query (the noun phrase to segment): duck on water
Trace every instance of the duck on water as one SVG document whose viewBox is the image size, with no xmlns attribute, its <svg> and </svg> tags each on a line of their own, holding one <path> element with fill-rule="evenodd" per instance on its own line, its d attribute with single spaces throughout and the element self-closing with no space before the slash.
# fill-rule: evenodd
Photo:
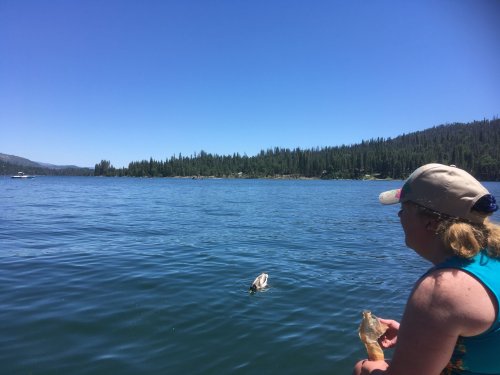
<svg viewBox="0 0 500 375">
<path fill-rule="evenodd" d="M 267 287 L 268 278 L 268 274 L 266 273 L 261 273 L 254 281 L 251 286 L 250 285 L 249 291 L 253 293 L 260 291 Z"/>
</svg>

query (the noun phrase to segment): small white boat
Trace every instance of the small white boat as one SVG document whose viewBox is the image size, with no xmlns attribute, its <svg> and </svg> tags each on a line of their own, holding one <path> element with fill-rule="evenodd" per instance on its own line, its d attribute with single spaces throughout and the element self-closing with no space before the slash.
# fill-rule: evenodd
<svg viewBox="0 0 500 375">
<path fill-rule="evenodd" d="M 16 175 L 11 176 L 11 178 L 22 179 L 30 179 L 35 177 L 31 175 L 27 175 L 23 173 L 25 172 L 18 172 L 18 174 Z"/>
</svg>

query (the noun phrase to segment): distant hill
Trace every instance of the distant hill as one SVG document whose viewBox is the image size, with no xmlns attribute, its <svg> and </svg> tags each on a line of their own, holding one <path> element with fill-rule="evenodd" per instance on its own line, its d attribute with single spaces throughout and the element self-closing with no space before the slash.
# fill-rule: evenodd
<svg viewBox="0 0 500 375">
<path fill-rule="evenodd" d="M 17 166 L 28 167 L 38 168 L 42 166 L 38 163 L 18 156 L 4 154 L 0 153 L 0 163 L 5 164 L 3 163 Z"/>
<path fill-rule="evenodd" d="M 58 170 L 61 169 L 78 169 L 82 167 L 80 167 L 73 165 L 56 165 L 48 163 L 44 163 L 40 162 L 38 164 L 43 167 L 45 168 Z M 84 167 L 83 169 L 85 169 Z"/>
<path fill-rule="evenodd" d="M 25 173 L 35 175 L 62 175 L 85 176 L 93 175 L 93 169 L 74 166 L 62 166 L 32 161 L 22 157 L 0 153 L 0 175 L 10 175 L 15 174 L 19 171 L 23 171 Z"/>
</svg>

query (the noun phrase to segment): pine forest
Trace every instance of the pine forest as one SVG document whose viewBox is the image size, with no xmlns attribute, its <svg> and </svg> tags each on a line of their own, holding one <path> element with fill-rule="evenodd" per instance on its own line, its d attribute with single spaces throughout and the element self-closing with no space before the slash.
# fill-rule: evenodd
<svg viewBox="0 0 500 375">
<path fill-rule="evenodd" d="M 369 179 L 405 179 L 414 169 L 426 163 L 435 162 L 446 164 L 453 164 L 468 171 L 480 180 L 500 181 L 500 118 L 464 124 L 460 123 L 442 125 L 388 139 L 381 138 L 366 140 L 358 144 L 310 149 L 299 149 L 277 148 L 265 150 L 254 156 L 236 154 L 223 156 L 201 151 L 197 154 L 187 157 L 179 155 L 166 160 L 147 160 L 130 162 L 128 168 L 114 168 L 110 161 L 103 160 L 95 166 L 94 174 L 102 176 L 163 177 L 273 178 Z"/>
</svg>

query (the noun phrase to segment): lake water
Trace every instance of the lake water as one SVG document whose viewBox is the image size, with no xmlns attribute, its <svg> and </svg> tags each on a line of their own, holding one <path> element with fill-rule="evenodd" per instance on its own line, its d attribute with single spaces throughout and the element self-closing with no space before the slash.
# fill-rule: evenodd
<svg viewBox="0 0 500 375">
<path fill-rule="evenodd" d="M 43 177 L 22 181 L 1 177 L 0 185 L 0 373 L 8 374 L 350 374 L 355 361 L 366 356 L 357 331 L 363 309 L 370 309 L 378 316 L 399 319 L 412 284 L 430 265 L 405 247 L 397 215 L 398 206 L 380 206 L 377 197 L 381 191 L 401 186 L 399 181 L 337 181 L 141 179 L 117 178 Z M 249 295 L 248 288 L 255 277 L 265 270 L 269 275 L 270 289 Z M 500 183 L 488 183 L 487 187 L 500 198 Z"/>
</svg>

